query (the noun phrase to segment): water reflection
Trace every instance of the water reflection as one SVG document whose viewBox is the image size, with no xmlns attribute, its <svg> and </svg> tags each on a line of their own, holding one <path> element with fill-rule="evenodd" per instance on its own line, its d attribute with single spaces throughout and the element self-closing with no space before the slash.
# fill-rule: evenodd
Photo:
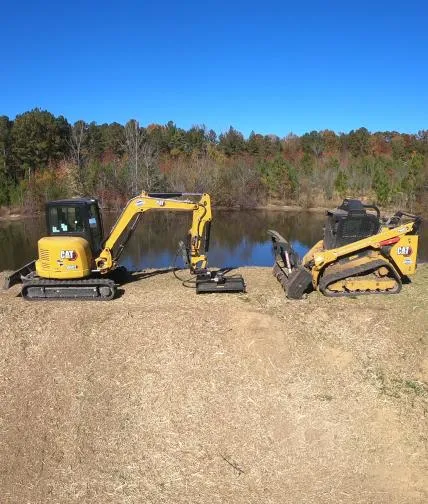
<svg viewBox="0 0 428 504">
<path fill-rule="evenodd" d="M 247 211 L 214 211 L 209 254 L 209 265 L 219 267 L 227 267 L 248 265 L 263 266 L 271 266 L 272 260 L 270 240 L 267 234 L 267 229 L 278 229 L 284 232 L 302 254 L 322 235 L 323 216 L 317 214 L 311 219 L 300 214 L 286 214 L 279 212 Z M 158 214 L 150 214 L 141 224 L 128 244 L 128 248 L 121 261 L 123 265 L 130 269 L 142 269 L 150 267 L 167 267 L 173 264 L 178 242 L 185 237 L 190 224 L 189 215 L 181 214 Z"/>
<path fill-rule="evenodd" d="M 325 216 L 321 213 L 300 212 L 295 213 L 276 211 L 228 211 L 214 210 L 209 257 L 209 265 L 215 267 L 227 267 L 248 265 L 261 266 L 270 266 L 272 262 L 270 239 L 267 234 L 267 229 L 275 229 L 288 238 L 301 256 L 321 237 Z M 190 224 L 190 213 L 150 213 L 144 216 L 121 257 L 120 263 L 131 270 L 139 270 L 147 268 L 169 267 L 173 264 L 178 242 L 184 239 Z M 16 269 L 37 256 L 37 241 L 45 232 L 45 221 L 43 217 L 10 222 L 0 222 L 0 271 L 6 269 Z M 419 260 L 428 261 L 428 226 L 422 226 L 420 239 Z M 118 216 L 107 213 L 104 217 L 105 229 L 109 230 Z"/>
</svg>

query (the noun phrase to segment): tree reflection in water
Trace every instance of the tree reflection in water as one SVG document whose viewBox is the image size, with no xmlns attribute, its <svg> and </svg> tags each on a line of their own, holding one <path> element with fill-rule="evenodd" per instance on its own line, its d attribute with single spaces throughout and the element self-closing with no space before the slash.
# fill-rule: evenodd
<svg viewBox="0 0 428 504">
<path fill-rule="evenodd" d="M 259 266 L 270 266 L 273 262 L 270 240 L 266 230 L 275 229 L 291 242 L 299 254 L 303 255 L 309 247 L 321 238 L 325 218 L 324 213 L 268 211 L 257 210 L 243 211 L 232 211 L 214 210 L 209 257 L 209 265 L 215 267 L 254 265 Z M 191 222 L 191 216 L 187 213 L 161 212 L 144 215 L 123 254 L 120 263 L 132 271 L 150 268 L 160 268 L 172 266 L 179 241 L 184 240 Z M 41 217 L 0 223 L 0 270 L 16 269 L 37 256 L 37 239 L 45 234 L 45 217 Z M 420 261 L 428 261 L 428 230 L 422 226 L 420 239 L 419 256 Z M 108 232 L 118 216 L 107 212 L 104 216 L 104 227 Z"/>
</svg>

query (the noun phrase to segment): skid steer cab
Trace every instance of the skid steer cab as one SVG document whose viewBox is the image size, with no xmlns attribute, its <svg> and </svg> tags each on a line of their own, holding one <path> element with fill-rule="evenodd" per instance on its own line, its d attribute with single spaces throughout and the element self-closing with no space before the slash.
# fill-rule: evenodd
<svg viewBox="0 0 428 504">
<path fill-rule="evenodd" d="M 421 217 L 398 210 L 390 219 L 381 219 L 379 209 L 374 205 L 365 205 L 360 200 L 345 199 L 339 207 L 328 211 L 323 238 L 311 248 L 302 259 L 294 250 L 290 243 L 277 232 L 272 230 L 268 231 L 272 241 L 275 258 L 273 273 L 279 281 L 290 299 L 300 299 L 313 290 L 318 290 L 327 296 L 334 297 L 373 294 L 392 294 L 400 292 L 404 279 L 415 273 L 417 264 L 418 233 L 421 222 Z"/>
<path fill-rule="evenodd" d="M 207 258 L 212 218 L 210 196 L 206 194 L 182 193 L 142 193 L 128 202 L 109 234 L 105 237 L 98 201 L 92 198 L 80 198 L 53 201 L 46 204 L 46 216 L 47 234 L 38 241 L 38 259 L 22 267 L 7 278 L 5 284 L 5 288 L 22 281 L 22 296 L 27 300 L 46 299 L 77 299 L 110 300 L 115 296 L 117 285 L 109 276 L 118 266 L 120 257 L 127 243 L 144 213 L 150 211 L 175 211 L 192 213 L 192 222 L 183 248 L 187 265 L 195 279 L 196 292 L 241 292 L 246 288 L 243 279 L 238 275 L 231 277 L 207 270 Z"/>
</svg>

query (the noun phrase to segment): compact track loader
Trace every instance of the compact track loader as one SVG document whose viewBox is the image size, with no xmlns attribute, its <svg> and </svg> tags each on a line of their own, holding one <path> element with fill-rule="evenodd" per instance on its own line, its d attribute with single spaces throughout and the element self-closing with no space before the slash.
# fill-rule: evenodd
<svg viewBox="0 0 428 504">
<path fill-rule="evenodd" d="M 334 297 L 373 294 L 394 294 L 400 292 L 403 280 L 415 273 L 418 247 L 418 230 L 421 223 L 421 217 L 399 211 L 387 220 L 381 219 L 379 209 L 372 205 L 365 205 L 359 200 L 345 199 L 339 207 L 327 212 L 327 220 L 324 230 L 324 238 L 314 245 L 301 260 L 288 241 L 275 231 L 268 230 L 272 240 L 275 257 L 273 273 L 283 287 L 288 298 L 293 299 L 300 299 L 312 290 L 318 290 L 327 296 Z"/>
</svg>

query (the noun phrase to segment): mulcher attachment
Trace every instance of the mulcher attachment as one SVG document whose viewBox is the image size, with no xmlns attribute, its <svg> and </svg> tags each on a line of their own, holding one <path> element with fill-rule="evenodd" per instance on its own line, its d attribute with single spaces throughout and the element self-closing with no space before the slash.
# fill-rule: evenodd
<svg viewBox="0 0 428 504">
<path fill-rule="evenodd" d="M 246 292 L 246 287 L 245 282 L 242 276 L 238 274 L 227 276 L 232 268 L 225 268 L 215 271 L 210 271 L 206 269 L 200 269 L 193 272 L 196 274 L 196 294 L 219 292 L 234 293 Z M 183 262 L 186 267 L 190 267 L 190 249 L 180 240 L 177 255 L 182 254 Z M 205 234 L 205 251 L 207 251 L 209 246 L 210 224 L 209 222 Z"/>
<path fill-rule="evenodd" d="M 240 275 L 236 275 L 226 276 L 225 272 L 221 271 L 209 271 L 198 273 L 196 277 L 196 293 L 199 294 L 203 293 L 222 292 L 234 293 L 245 292 L 246 285 L 242 276 Z"/>
<path fill-rule="evenodd" d="M 281 284 L 288 298 L 293 299 L 301 299 L 305 293 L 313 290 L 311 272 L 302 265 L 299 257 L 292 247 L 280 234 L 270 229 L 267 233 L 271 236 L 275 259 L 275 263 L 273 269 L 273 274 Z"/>
</svg>

